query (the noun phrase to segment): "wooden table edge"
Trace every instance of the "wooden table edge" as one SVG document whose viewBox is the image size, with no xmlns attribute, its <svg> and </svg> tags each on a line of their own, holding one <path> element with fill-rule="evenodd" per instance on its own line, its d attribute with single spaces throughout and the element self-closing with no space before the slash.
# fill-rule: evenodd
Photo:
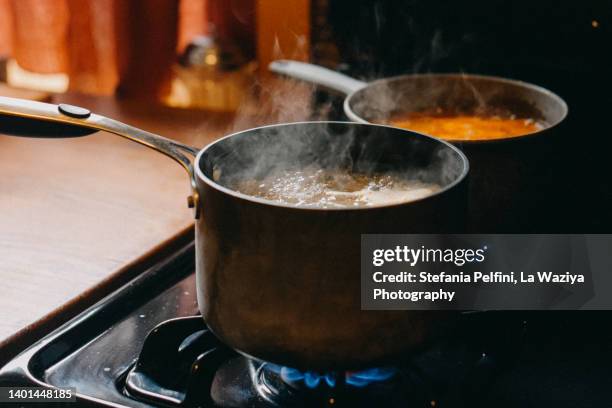
<svg viewBox="0 0 612 408">
<path fill-rule="evenodd" d="M 0 368 L 35 342 L 96 303 L 134 278 L 156 263 L 185 245 L 194 239 L 194 227 L 191 223 L 189 226 L 181 230 L 171 237 L 155 246 L 142 255 L 111 273 L 105 278 L 70 300 L 9 336 L 0 340 Z"/>
</svg>

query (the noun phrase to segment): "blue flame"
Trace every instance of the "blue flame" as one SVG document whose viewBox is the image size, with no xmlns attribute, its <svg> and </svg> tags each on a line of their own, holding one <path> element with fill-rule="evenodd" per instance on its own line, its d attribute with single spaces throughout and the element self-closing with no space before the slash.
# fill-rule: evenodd
<svg viewBox="0 0 612 408">
<path fill-rule="evenodd" d="M 269 365 L 272 370 L 279 374 L 284 381 L 290 383 L 295 383 L 301 381 L 309 388 L 316 388 L 323 381 L 330 387 L 335 387 L 336 383 L 336 378 L 332 373 L 322 374 L 312 371 L 303 372 L 294 368 L 273 366 L 275 365 Z"/>
<path fill-rule="evenodd" d="M 364 387 L 372 383 L 377 382 L 381 382 L 386 381 L 392 378 L 395 374 L 397 370 L 390 368 L 374 368 L 370 369 L 356 372 L 347 372 L 345 375 L 345 383 L 357 387 Z"/>
<path fill-rule="evenodd" d="M 267 364 L 267 368 L 280 375 L 283 381 L 294 384 L 302 382 L 310 389 L 316 388 L 323 383 L 332 389 L 337 385 L 338 374 L 332 372 L 323 374 L 312 371 L 302 371 L 288 367 L 282 367 L 272 364 Z M 392 378 L 395 374 L 396 370 L 392 368 L 374 368 L 366 370 L 349 372 L 344 373 L 344 382 L 348 385 L 361 388 L 373 383 L 386 381 Z"/>
</svg>

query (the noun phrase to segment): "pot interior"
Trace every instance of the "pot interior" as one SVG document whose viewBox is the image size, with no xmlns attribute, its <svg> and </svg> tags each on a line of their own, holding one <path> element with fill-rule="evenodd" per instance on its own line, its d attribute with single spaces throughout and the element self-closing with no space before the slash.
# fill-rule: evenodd
<svg viewBox="0 0 612 408">
<path fill-rule="evenodd" d="M 388 123 L 390 119 L 411 113 L 440 111 L 451 114 L 482 115 L 494 115 L 505 116 L 512 114 L 519 118 L 528 118 L 537 121 L 543 129 L 554 126 L 563 120 L 567 113 L 567 106 L 561 98 L 548 90 L 528 83 L 494 77 L 454 74 L 424 74 L 401 76 L 375 81 L 366 87 L 352 94 L 346 102 L 351 111 L 364 121 L 375 123 Z"/>
<path fill-rule="evenodd" d="M 404 174 L 411 179 L 438 184 L 442 188 L 437 194 L 451 187 L 466 176 L 468 169 L 467 159 L 457 148 L 440 140 L 408 131 L 382 126 L 342 122 L 305 122 L 270 126 L 248 130 L 223 138 L 209 146 L 201 153 L 198 163 L 202 175 L 209 183 L 232 190 L 239 180 L 260 180 L 272 173 L 310 168 L 337 170 L 361 173 L 365 175 L 390 172 Z M 243 195 L 234 191 L 228 191 L 232 194 Z"/>
</svg>

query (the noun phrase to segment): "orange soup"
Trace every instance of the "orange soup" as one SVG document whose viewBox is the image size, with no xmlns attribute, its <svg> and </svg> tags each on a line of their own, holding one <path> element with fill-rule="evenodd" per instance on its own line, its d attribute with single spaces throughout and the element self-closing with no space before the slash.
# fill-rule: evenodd
<svg viewBox="0 0 612 408">
<path fill-rule="evenodd" d="M 492 140 L 519 136 L 535 132 L 541 129 L 541 125 L 532 119 L 516 118 L 504 118 L 496 116 L 456 115 L 448 115 L 417 113 L 412 113 L 405 116 L 391 119 L 389 123 L 394 126 L 452 141 L 477 140 Z"/>
</svg>

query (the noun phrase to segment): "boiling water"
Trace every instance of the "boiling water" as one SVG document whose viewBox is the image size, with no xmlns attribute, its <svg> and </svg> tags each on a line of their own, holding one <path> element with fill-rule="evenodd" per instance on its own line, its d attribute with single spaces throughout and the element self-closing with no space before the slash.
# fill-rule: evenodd
<svg viewBox="0 0 612 408">
<path fill-rule="evenodd" d="M 411 201 L 426 197 L 440 190 L 440 185 L 407 179 L 397 174 L 385 173 L 367 175 L 339 170 L 305 169 L 301 170 L 284 171 L 269 175 L 261 180 L 241 180 L 231 187 L 241 193 L 281 203 L 297 206 L 306 206 L 324 208 L 333 208 L 371 206 Z"/>
</svg>

